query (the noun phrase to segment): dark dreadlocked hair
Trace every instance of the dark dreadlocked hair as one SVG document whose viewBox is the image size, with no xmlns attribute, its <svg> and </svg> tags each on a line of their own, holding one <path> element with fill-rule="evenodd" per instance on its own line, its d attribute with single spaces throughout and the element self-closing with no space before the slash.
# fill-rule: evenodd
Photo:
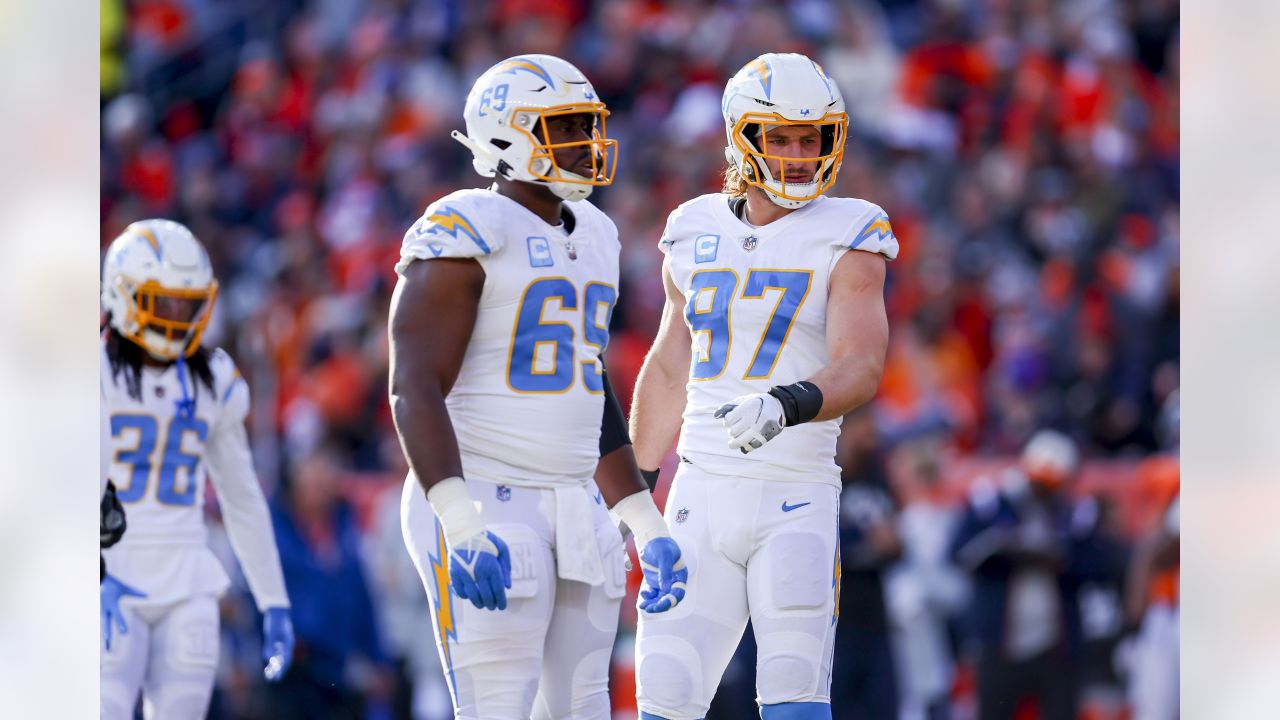
<svg viewBox="0 0 1280 720">
<path fill-rule="evenodd" d="M 121 335 L 110 323 L 109 312 L 103 326 L 107 332 L 106 341 L 106 349 L 111 370 L 113 384 L 117 384 L 123 374 L 128 396 L 141 402 L 141 371 L 145 349 Z M 210 351 L 202 345 L 189 357 L 184 360 L 192 375 L 207 387 L 211 395 L 214 393 L 213 373 L 210 367 Z M 198 391 L 198 384 L 193 384 L 193 392 Z"/>
</svg>

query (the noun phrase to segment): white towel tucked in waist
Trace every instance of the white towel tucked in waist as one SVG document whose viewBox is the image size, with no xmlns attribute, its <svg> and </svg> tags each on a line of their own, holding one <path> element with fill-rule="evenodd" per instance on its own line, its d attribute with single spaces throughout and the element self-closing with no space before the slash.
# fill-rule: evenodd
<svg viewBox="0 0 1280 720">
<path fill-rule="evenodd" d="M 599 542 L 596 536 L 590 497 L 585 486 L 563 487 L 554 488 L 556 503 L 555 536 L 558 576 L 563 579 L 583 582 L 589 585 L 598 585 L 604 582 L 603 562 L 600 556 Z"/>
</svg>

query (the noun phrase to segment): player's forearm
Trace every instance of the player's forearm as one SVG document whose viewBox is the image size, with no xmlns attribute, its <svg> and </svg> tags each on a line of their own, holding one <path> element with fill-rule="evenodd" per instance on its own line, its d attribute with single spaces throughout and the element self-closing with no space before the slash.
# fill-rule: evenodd
<svg viewBox="0 0 1280 720">
<path fill-rule="evenodd" d="M 629 426 L 636 463 L 642 470 L 656 470 L 679 434 L 685 405 L 684 378 L 677 377 L 652 352 L 645 362 L 638 376 L 634 391 Z"/>
<path fill-rule="evenodd" d="M 284 581 L 270 516 L 265 500 L 259 490 L 256 499 L 246 499 L 240 512 L 233 515 L 226 514 L 224 502 L 224 518 L 229 537 L 258 608 L 261 612 L 272 607 L 291 607 Z"/>
<path fill-rule="evenodd" d="M 629 431 L 618 400 L 606 373 L 602 373 L 602 383 L 605 397 L 601 424 L 600 455 L 595 475 L 596 482 L 607 506 L 611 508 L 626 497 L 648 489 L 637 466 L 632 449 Z"/>
<path fill-rule="evenodd" d="M 402 448 L 411 470 L 424 490 L 428 490 L 443 479 L 462 476 L 462 467 L 456 438 L 444 399 L 436 384 L 428 382 L 424 379 L 416 383 L 413 391 L 406 390 L 403 383 L 393 383 L 390 396 L 393 419 Z"/>
<path fill-rule="evenodd" d="M 600 458 L 595 475 L 595 480 L 607 507 L 611 508 L 625 498 L 638 492 L 648 490 L 641 477 L 631 445 L 623 445 Z"/>
<path fill-rule="evenodd" d="M 822 407 L 813 421 L 822 421 L 840 418 L 871 400 L 877 391 L 883 371 L 883 356 L 878 357 L 852 357 L 829 365 L 808 379 L 822 391 Z"/>
<path fill-rule="evenodd" d="M 269 509 L 253 465 L 247 437 L 242 425 L 222 429 L 206 449 L 206 460 L 228 536 L 259 610 L 290 605 L 284 582 Z"/>
<path fill-rule="evenodd" d="M 885 262 L 880 256 L 862 252 L 849 252 L 840 258 L 832 274 L 827 309 L 826 337 L 828 364 L 808 380 L 822 392 L 822 402 L 813 420 L 818 421 L 837 419 L 869 401 L 875 394 L 883 372 L 888 342 L 888 323 L 883 297 Z"/>
</svg>

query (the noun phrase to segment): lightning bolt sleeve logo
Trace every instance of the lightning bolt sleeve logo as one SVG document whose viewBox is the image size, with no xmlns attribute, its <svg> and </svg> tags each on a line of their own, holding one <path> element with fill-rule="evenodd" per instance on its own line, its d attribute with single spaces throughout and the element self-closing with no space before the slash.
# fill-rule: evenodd
<svg viewBox="0 0 1280 720">
<path fill-rule="evenodd" d="M 491 253 L 491 248 L 476 229 L 474 224 L 464 215 L 455 209 L 447 207 L 443 207 L 426 217 L 426 221 L 423 227 L 419 229 L 419 235 L 442 234 L 447 234 L 455 238 L 463 236 L 468 238 L 487 255 Z"/>
<path fill-rule="evenodd" d="M 855 249 L 869 239 L 874 238 L 884 241 L 891 239 L 896 240 L 887 215 L 882 212 L 866 224 L 848 247 Z"/>
</svg>

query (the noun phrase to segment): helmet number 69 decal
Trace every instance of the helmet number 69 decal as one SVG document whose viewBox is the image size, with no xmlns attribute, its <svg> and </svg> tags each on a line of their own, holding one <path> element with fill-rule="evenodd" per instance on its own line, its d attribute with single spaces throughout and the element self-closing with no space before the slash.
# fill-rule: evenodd
<svg viewBox="0 0 1280 720">
<path fill-rule="evenodd" d="M 477 113 L 481 117 L 487 117 L 485 109 L 488 108 L 495 112 L 502 112 L 506 107 L 509 90 L 509 85 L 504 83 L 487 89 L 482 93 Z"/>
</svg>

